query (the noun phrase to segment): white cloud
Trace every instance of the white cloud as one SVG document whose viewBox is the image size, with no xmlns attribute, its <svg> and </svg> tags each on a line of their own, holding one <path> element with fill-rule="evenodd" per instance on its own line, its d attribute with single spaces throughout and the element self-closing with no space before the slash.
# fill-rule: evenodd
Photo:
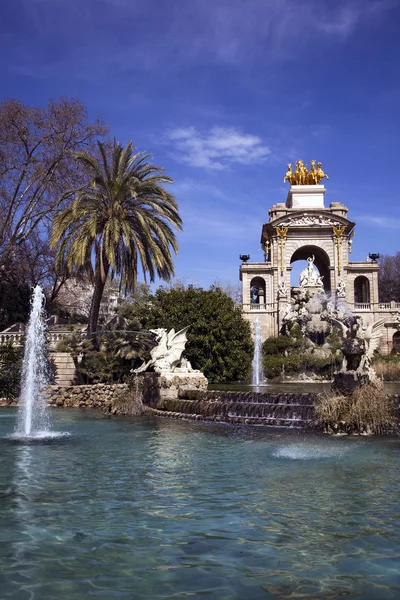
<svg viewBox="0 0 400 600">
<path fill-rule="evenodd" d="M 355 220 L 361 222 L 365 222 L 363 223 L 369 224 L 380 227 L 394 229 L 400 229 L 400 219 L 389 217 L 383 217 L 372 215 L 359 215 L 355 216 Z"/>
<path fill-rule="evenodd" d="M 235 163 L 248 165 L 265 161 L 272 153 L 269 147 L 263 144 L 262 139 L 255 135 L 243 133 L 232 127 L 219 127 L 215 126 L 205 133 L 200 133 L 195 127 L 177 128 L 169 132 L 167 136 L 168 142 L 172 145 L 175 158 L 192 166 L 216 170 L 225 169 Z"/>
<path fill-rule="evenodd" d="M 112 73 L 135 69 L 151 69 L 167 63 L 169 69 L 174 66 L 199 62 L 240 65 L 256 61 L 260 66 L 288 59 L 298 60 L 299 53 L 312 42 L 322 48 L 325 43 L 342 43 L 363 25 L 376 26 L 386 18 L 390 10 L 397 4 L 397 0 L 339 0 L 323 2 L 316 0 L 218 0 L 176 0 L 170 3 L 163 0 L 71 0 L 22 0 L 33 35 L 37 35 L 37 46 L 46 35 L 70 41 L 71 30 L 74 35 L 74 44 L 68 47 L 68 53 L 49 61 L 48 52 L 38 57 L 36 52 L 20 55 L 16 68 L 34 76 L 45 76 L 50 72 L 73 65 L 80 77 L 94 81 L 104 71 Z"/>
</svg>

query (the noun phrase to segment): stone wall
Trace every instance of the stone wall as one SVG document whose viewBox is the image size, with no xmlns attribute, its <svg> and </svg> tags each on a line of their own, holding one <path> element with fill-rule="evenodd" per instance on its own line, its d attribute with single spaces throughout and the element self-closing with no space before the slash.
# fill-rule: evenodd
<svg viewBox="0 0 400 600">
<path fill-rule="evenodd" d="M 47 400 L 48 406 L 57 407 L 65 407 L 82 408 L 87 407 L 99 409 L 114 414 L 134 415 L 143 413 L 143 407 L 141 399 L 141 392 L 133 390 L 128 384 L 115 384 L 111 385 L 103 384 L 97 384 L 93 385 L 65 386 L 54 385 L 50 386 L 47 391 L 48 396 Z"/>
</svg>

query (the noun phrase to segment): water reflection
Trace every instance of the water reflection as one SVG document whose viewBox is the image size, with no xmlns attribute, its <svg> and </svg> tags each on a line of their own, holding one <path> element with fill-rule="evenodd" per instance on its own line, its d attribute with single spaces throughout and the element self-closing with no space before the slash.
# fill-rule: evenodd
<svg viewBox="0 0 400 600">
<path fill-rule="evenodd" d="M 96 597 L 150 600 L 203 596 L 209 600 L 279 598 L 336 598 L 340 596 L 393 600 L 399 596 L 400 521 L 398 514 L 400 443 L 396 439 L 334 438 L 245 427 L 163 420 L 149 417 L 109 420 L 102 417 L 72 410 L 53 413 L 58 428 L 71 430 L 72 438 L 28 446 L 2 441 L 3 468 L 0 472 L 0 492 L 6 492 L 0 513 L 0 532 L 4 550 L 0 559 L 1 598 L 44 600 Z M 13 429 L 5 418 L 0 422 L 0 436 Z"/>
<path fill-rule="evenodd" d="M 15 560 L 19 563 L 24 562 L 25 557 L 27 552 L 33 552 L 37 547 L 38 543 L 37 534 L 37 526 L 32 508 L 34 499 L 40 489 L 37 479 L 37 472 L 33 468 L 33 449 L 30 445 L 16 447 L 16 453 L 15 472 L 12 487 L 15 506 L 14 513 L 16 524 L 16 528 L 19 533 L 18 539 L 13 544 Z"/>
</svg>

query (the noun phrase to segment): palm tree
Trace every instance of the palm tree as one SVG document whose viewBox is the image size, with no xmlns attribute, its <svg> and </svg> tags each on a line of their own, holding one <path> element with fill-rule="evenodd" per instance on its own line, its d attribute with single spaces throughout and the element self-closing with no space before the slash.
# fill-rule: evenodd
<svg viewBox="0 0 400 600">
<path fill-rule="evenodd" d="M 140 261 L 145 278 L 148 273 L 151 282 L 157 276 L 168 281 L 174 273 L 172 252 L 178 253 L 178 246 L 173 228 L 181 230 L 182 222 L 178 212 L 178 205 L 173 195 L 166 191 L 162 184 L 172 183 L 172 179 L 164 174 L 164 170 L 148 162 L 150 155 L 141 152 L 135 153 L 131 142 L 124 148 L 115 141 L 111 152 L 104 143 L 98 142 L 98 156 L 85 152 L 78 153 L 75 158 L 82 163 L 90 178 L 83 188 L 67 191 L 61 200 L 72 198 L 72 202 L 54 218 L 51 246 L 58 247 L 56 263 L 69 269 L 75 267 L 87 273 L 95 285 L 89 315 L 88 335 L 96 333 L 101 301 L 107 277 L 118 276 L 124 289 L 134 291 L 137 278 L 138 261 Z"/>
</svg>

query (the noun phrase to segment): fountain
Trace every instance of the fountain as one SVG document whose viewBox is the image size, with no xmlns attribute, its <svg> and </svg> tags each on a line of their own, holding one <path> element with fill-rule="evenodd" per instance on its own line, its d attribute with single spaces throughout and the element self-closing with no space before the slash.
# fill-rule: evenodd
<svg viewBox="0 0 400 600">
<path fill-rule="evenodd" d="M 44 318 L 44 309 L 45 297 L 41 287 L 36 285 L 33 293 L 30 316 L 27 331 L 22 371 L 20 405 L 15 437 L 38 438 L 48 437 L 50 433 L 50 426 L 49 419 L 46 409 L 46 399 L 44 393 L 48 381 L 47 372 L 47 362 L 45 353 L 46 329 Z"/>
<path fill-rule="evenodd" d="M 254 351 L 252 365 L 252 386 L 258 386 L 262 384 L 264 380 L 263 368 L 262 353 L 262 333 L 261 326 L 257 315 L 254 326 Z"/>
</svg>

